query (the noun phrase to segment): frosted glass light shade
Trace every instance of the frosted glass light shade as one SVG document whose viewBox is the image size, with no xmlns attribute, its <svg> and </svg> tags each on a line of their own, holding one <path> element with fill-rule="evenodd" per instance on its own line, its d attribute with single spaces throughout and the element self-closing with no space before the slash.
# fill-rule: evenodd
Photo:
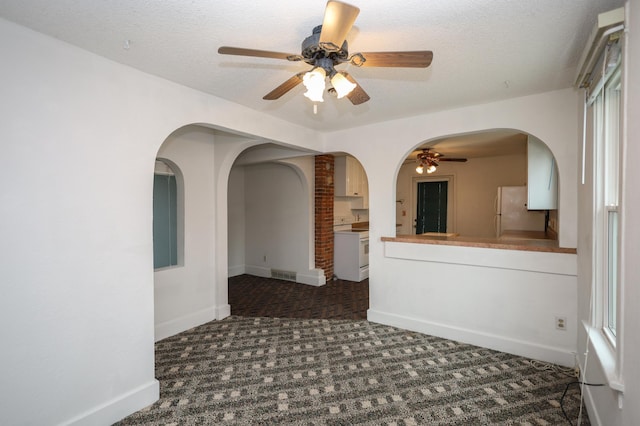
<svg viewBox="0 0 640 426">
<path fill-rule="evenodd" d="M 331 83 L 336 91 L 337 97 L 339 99 L 349 94 L 357 85 L 348 80 L 344 75 L 340 73 L 336 73 L 331 79 Z"/>
<path fill-rule="evenodd" d="M 318 67 L 304 74 L 303 79 L 303 83 L 307 90 L 303 95 L 308 98 L 314 102 L 323 102 L 323 94 L 325 87 L 325 83 L 326 73 L 324 69 Z"/>
</svg>

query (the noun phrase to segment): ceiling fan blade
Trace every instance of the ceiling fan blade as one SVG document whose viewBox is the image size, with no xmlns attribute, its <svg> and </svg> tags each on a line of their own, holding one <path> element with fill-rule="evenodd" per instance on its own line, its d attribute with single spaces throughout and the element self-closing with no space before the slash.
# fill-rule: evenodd
<svg viewBox="0 0 640 426">
<path fill-rule="evenodd" d="M 351 83 L 356 84 L 356 86 L 346 97 L 350 100 L 353 105 L 359 105 L 366 102 L 371 99 L 367 93 L 366 93 L 353 77 L 344 71 L 343 74 Z"/>
<path fill-rule="evenodd" d="M 280 59 L 288 60 L 293 61 L 298 61 L 303 58 L 299 55 L 291 54 L 287 53 L 261 50 L 232 47 L 227 46 L 223 46 L 218 49 L 218 53 L 222 54 L 244 56 L 258 57 Z"/>
<path fill-rule="evenodd" d="M 295 75 L 290 78 L 280 85 L 263 97 L 264 100 L 274 100 L 278 99 L 292 89 L 301 83 L 303 80 L 302 78 L 305 73 L 306 72 L 302 72 Z"/>
<path fill-rule="evenodd" d="M 467 158 L 447 158 L 439 157 L 438 159 L 437 157 L 437 161 L 443 161 L 460 162 L 466 162 L 468 161 Z"/>
<path fill-rule="evenodd" d="M 331 0 L 327 2 L 319 42 L 320 46 L 328 50 L 339 50 L 345 40 L 347 35 L 354 23 L 359 13 L 360 9 L 357 7 L 337 1 Z"/>
<path fill-rule="evenodd" d="M 365 67 L 397 67 L 426 68 L 431 64 L 433 57 L 433 51 L 399 51 L 397 52 L 364 52 L 354 55 L 352 62 L 355 65 Z M 361 58 L 358 58 L 358 54 L 364 57 L 365 61 L 360 62 Z"/>
</svg>

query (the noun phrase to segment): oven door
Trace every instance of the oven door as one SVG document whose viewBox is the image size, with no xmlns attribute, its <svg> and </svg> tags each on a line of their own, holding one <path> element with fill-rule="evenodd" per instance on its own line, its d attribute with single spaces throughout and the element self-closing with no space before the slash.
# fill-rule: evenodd
<svg viewBox="0 0 640 426">
<path fill-rule="evenodd" d="M 361 238 L 359 241 L 359 267 L 361 268 L 369 265 L 369 239 L 367 238 Z"/>
</svg>

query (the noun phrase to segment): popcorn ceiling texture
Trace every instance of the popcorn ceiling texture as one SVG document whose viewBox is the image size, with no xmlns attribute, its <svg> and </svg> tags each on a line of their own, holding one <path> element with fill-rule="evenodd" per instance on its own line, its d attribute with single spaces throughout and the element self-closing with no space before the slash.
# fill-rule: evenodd
<svg viewBox="0 0 640 426">
<path fill-rule="evenodd" d="M 398 3 L 380 0 L 348 1 L 362 9 L 347 39 L 350 52 L 409 50 L 432 50 L 435 56 L 431 67 L 424 69 L 340 67 L 352 75 L 371 97 L 371 101 L 355 108 L 350 102 L 326 96 L 315 115 L 300 86 L 276 101 L 263 101 L 262 97 L 294 74 L 305 70 L 309 65 L 281 60 L 218 55 L 217 48 L 225 45 L 299 54 L 301 42 L 322 19 L 326 2 L 321 0 L 237 1 L 178 2 L 139 0 L 112 2 L 90 2 L 83 0 L 5 0 L 0 3 L 0 16 L 116 61 L 144 71 L 310 128 L 325 130 L 350 127 L 400 117 L 570 87 L 575 79 L 575 68 L 598 13 L 620 7 L 622 0 L 538 1 L 408 0 Z"/>
</svg>

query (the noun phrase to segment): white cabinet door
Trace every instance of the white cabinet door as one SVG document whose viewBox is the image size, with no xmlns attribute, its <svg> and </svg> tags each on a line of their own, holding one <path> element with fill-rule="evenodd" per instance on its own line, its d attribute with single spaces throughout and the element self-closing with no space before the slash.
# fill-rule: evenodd
<svg viewBox="0 0 640 426">
<path fill-rule="evenodd" d="M 368 209 L 369 205 L 368 188 L 368 180 L 363 167 L 354 157 L 348 156 L 337 156 L 335 159 L 334 168 L 335 172 L 334 179 L 335 191 L 334 195 L 338 197 L 357 197 L 361 199 L 356 201 L 352 202 L 354 209 Z"/>
<path fill-rule="evenodd" d="M 553 210 L 557 209 L 557 169 L 553 154 L 543 142 L 533 136 L 529 136 L 527 153 L 528 157 L 528 201 L 527 208 L 530 210 Z"/>
<path fill-rule="evenodd" d="M 359 165 L 357 161 L 353 157 L 347 156 L 346 159 L 347 191 L 348 195 L 356 196 L 360 196 L 359 189 L 359 176 L 358 169 Z"/>
<path fill-rule="evenodd" d="M 335 158 L 335 174 L 334 178 L 335 184 L 335 196 L 362 196 L 362 176 L 364 172 L 359 162 L 354 157 L 348 156 L 339 156 Z"/>
</svg>

